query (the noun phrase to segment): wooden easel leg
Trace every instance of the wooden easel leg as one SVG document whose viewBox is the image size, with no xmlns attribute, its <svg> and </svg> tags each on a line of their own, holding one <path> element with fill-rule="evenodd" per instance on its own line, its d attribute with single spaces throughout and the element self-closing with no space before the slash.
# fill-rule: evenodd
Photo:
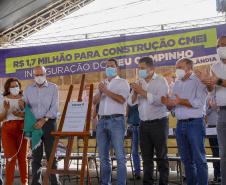
<svg viewBox="0 0 226 185">
<path fill-rule="evenodd" d="M 86 161 L 87 165 L 87 171 L 89 183 L 89 185 L 91 185 L 91 180 L 89 167 L 88 158 L 88 156 Z"/>
<path fill-rule="evenodd" d="M 88 142 L 89 136 L 84 136 L 84 145 L 83 152 L 82 165 L 81 172 L 80 181 L 80 185 L 84 185 L 85 171 L 85 167 L 87 164 L 87 169 L 89 174 L 89 169 L 87 156 L 88 148 Z M 91 185 L 91 183 L 90 174 L 89 177 L 90 185 Z"/>
<path fill-rule="evenodd" d="M 50 171 L 52 167 L 53 162 L 55 155 L 58 144 L 60 137 L 61 136 L 56 136 L 52 151 L 48 164 L 47 168 L 43 182 L 43 185 L 46 185 L 48 181 L 48 176 L 49 178 Z"/>
<path fill-rule="evenodd" d="M 66 154 L 66 158 L 64 164 L 64 170 L 68 170 L 69 168 L 69 164 L 71 156 L 72 147 L 73 147 L 74 136 L 70 136 L 69 138 L 67 151 Z"/>
</svg>

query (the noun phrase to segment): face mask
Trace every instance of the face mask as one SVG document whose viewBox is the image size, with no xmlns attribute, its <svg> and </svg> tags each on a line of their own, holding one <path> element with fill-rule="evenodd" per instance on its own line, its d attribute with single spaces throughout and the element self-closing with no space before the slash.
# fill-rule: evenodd
<svg viewBox="0 0 226 185">
<path fill-rule="evenodd" d="M 217 53 L 221 59 L 226 59 L 226 47 L 221 47 L 217 48 Z"/>
<path fill-rule="evenodd" d="M 116 73 L 116 72 L 115 68 L 112 68 L 110 67 L 106 69 L 106 75 L 109 77 L 111 77 L 115 75 Z"/>
<path fill-rule="evenodd" d="M 184 70 L 182 69 L 176 69 L 176 75 L 179 80 L 183 79 L 185 75 L 186 75 Z"/>
<path fill-rule="evenodd" d="M 147 72 L 147 70 L 139 70 L 139 73 L 140 77 L 145 79 L 148 75 Z"/>
<path fill-rule="evenodd" d="M 45 76 L 37 76 L 39 77 L 35 77 L 35 80 L 37 84 L 43 84 L 45 82 L 46 78 Z"/>
<path fill-rule="evenodd" d="M 13 87 L 15 88 L 10 88 L 10 93 L 15 96 L 19 94 L 20 90 L 20 88 L 18 87 Z"/>
</svg>

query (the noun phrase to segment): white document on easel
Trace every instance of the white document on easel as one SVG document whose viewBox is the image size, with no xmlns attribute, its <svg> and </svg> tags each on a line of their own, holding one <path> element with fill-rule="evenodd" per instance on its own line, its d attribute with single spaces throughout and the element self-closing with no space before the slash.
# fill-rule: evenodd
<svg viewBox="0 0 226 185">
<path fill-rule="evenodd" d="M 64 132 L 83 132 L 86 119 L 87 116 L 88 102 L 69 102 L 68 105 L 66 114 L 63 127 L 62 130 Z"/>
</svg>

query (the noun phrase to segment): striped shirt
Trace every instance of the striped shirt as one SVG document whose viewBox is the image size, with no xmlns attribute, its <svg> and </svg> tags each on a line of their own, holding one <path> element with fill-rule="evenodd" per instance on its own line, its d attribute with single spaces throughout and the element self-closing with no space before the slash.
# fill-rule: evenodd
<svg viewBox="0 0 226 185">
<path fill-rule="evenodd" d="M 57 119 L 57 114 L 59 107 L 59 91 L 57 85 L 53 83 L 47 81 L 46 80 L 44 84 L 40 89 L 38 86 L 35 82 L 27 86 L 24 93 L 23 98 L 27 104 L 31 111 L 38 120 L 46 116 L 50 117 L 52 119 Z"/>
<path fill-rule="evenodd" d="M 172 89 L 172 91 L 171 98 L 175 99 L 175 98 L 174 94 L 178 94 L 181 99 L 185 99 L 189 100 L 189 101 L 192 106 L 193 107 L 189 107 L 181 105 L 176 105 L 175 108 L 175 116 L 178 120 L 183 119 L 196 118 L 200 118 L 206 115 L 206 103 L 207 93 L 206 86 L 201 83 L 199 79 L 199 78 L 196 77 L 194 73 L 192 73 L 190 77 L 184 82 L 181 80 L 176 81 Z"/>
</svg>

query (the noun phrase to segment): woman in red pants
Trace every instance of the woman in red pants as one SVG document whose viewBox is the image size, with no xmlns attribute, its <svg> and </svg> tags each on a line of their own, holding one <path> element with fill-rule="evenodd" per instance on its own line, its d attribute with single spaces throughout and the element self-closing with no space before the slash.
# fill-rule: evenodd
<svg viewBox="0 0 226 185">
<path fill-rule="evenodd" d="M 22 185 L 26 185 L 28 180 L 27 159 L 27 141 L 24 137 L 23 129 L 24 123 L 24 117 L 25 117 L 24 113 L 20 113 L 18 110 L 18 99 L 22 97 L 21 84 L 17 78 L 9 78 L 6 82 L 4 86 L 4 91 L 3 95 L 4 97 L 0 99 L 0 122 L 3 122 L 2 128 L 1 130 L 2 142 L 4 150 L 4 154 L 6 159 L 6 180 L 5 185 L 13 185 L 16 160 L 17 157 L 18 163 L 19 167 L 21 182 Z"/>
</svg>

